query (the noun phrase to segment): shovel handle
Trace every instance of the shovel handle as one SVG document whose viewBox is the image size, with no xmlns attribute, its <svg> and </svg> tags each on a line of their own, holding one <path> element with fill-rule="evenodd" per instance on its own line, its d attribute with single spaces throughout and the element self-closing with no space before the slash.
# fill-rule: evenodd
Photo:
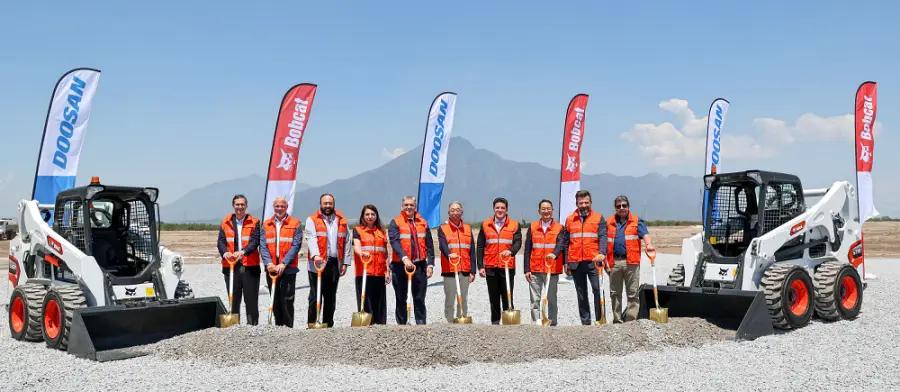
<svg viewBox="0 0 900 392">
<path fill-rule="evenodd" d="M 371 254 L 365 255 L 367 254 L 361 254 L 360 257 L 360 259 L 364 266 L 368 266 L 372 261 L 372 256 Z"/>
<path fill-rule="evenodd" d="M 645 250 L 646 255 L 650 258 L 651 264 L 655 263 L 656 251 L 655 249 L 653 250 Z"/>
<path fill-rule="evenodd" d="M 501 253 L 499 256 L 500 261 L 504 264 L 504 268 L 509 268 L 509 263 L 511 259 L 512 261 L 512 255 L 508 256 L 505 256 Z"/>
<path fill-rule="evenodd" d="M 412 280 L 412 278 L 416 270 L 416 267 L 413 263 L 412 268 L 412 270 L 409 270 L 409 267 L 404 266 L 404 269 L 409 280 Z"/>
<path fill-rule="evenodd" d="M 326 265 L 326 260 L 323 258 L 321 262 L 321 267 L 319 267 L 320 262 L 313 260 L 313 265 L 318 274 L 321 275 Z"/>
</svg>

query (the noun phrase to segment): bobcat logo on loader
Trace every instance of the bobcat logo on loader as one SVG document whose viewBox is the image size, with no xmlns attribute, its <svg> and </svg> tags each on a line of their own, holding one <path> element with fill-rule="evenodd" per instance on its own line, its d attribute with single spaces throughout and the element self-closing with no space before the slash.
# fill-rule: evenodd
<svg viewBox="0 0 900 392">
<path fill-rule="evenodd" d="M 136 287 L 134 288 L 127 288 L 126 286 L 125 291 L 125 295 L 128 296 L 134 296 L 136 293 Z"/>
<path fill-rule="evenodd" d="M 727 268 L 719 268 L 719 272 L 718 273 L 721 277 L 725 277 L 726 276 L 729 269 Z"/>
</svg>

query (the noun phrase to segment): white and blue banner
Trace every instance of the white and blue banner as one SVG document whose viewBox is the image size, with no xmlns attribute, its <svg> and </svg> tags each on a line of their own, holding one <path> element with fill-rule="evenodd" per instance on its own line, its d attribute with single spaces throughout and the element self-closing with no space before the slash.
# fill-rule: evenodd
<svg viewBox="0 0 900 392">
<path fill-rule="evenodd" d="M 32 197 L 40 204 L 54 204 L 57 194 L 61 191 L 74 187 L 81 150 L 100 76 L 100 70 L 79 67 L 68 72 L 60 78 L 54 89 L 46 117 L 40 152 L 38 159 Z"/>
<path fill-rule="evenodd" d="M 434 100 L 429 111 L 426 126 L 421 165 L 417 203 L 419 214 L 426 220 L 430 228 L 438 227 L 441 223 L 440 207 L 445 176 L 456 102 L 457 93 L 445 92 L 438 95 Z"/>
<path fill-rule="evenodd" d="M 721 172 L 720 166 L 721 152 L 721 136 L 722 128 L 730 103 L 725 98 L 717 98 L 712 103 L 709 110 L 708 118 L 706 151 L 704 171 L 704 175 L 717 173 Z M 703 228 L 708 229 L 706 220 L 708 204 L 708 192 L 704 187 L 702 211 Z M 714 220 L 718 222 L 718 215 L 717 206 L 713 205 L 712 215 Z"/>
</svg>

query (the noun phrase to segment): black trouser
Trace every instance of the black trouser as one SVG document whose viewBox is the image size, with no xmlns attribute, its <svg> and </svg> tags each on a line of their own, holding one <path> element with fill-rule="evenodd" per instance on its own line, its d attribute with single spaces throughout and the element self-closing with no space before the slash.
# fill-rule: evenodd
<svg viewBox="0 0 900 392">
<path fill-rule="evenodd" d="M 274 322 L 275 326 L 287 326 L 293 329 L 295 309 L 294 311 L 295 293 L 296 273 L 282 273 L 282 275 L 277 277 L 276 281 L 276 285 L 272 307 Z M 271 278 L 267 272 L 266 275 L 267 286 L 271 293 L 272 287 L 272 283 Z"/>
<path fill-rule="evenodd" d="M 386 324 L 387 313 L 386 308 L 386 292 L 385 277 L 368 275 L 366 278 L 366 296 L 363 311 L 372 314 L 372 324 Z M 362 276 L 355 276 L 356 290 L 356 308 L 358 312 L 360 304 L 360 299 L 362 287 Z"/>
<path fill-rule="evenodd" d="M 322 299 L 321 308 L 322 306 L 321 314 L 322 322 L 333 328 L 334 323 L 333 318 L 335 311 L 336 292 L 337 292 L 340 275 L 340 266 L 337 258 L 329 257 L 322 272 L 322 284 L 321 293 Z M 308 272 L 310 287 L 308 299 L 309 303 L 308 314 L 307 320 L 309 324 L 315 323 L 317 319 L 317 308 L 316 308 L 318 284 L 318 274 L 315 272 Z"/>
<path fill-rule="evenodd" d="M 408 313 L 407 309 L 408 277 L 406 274 L 405 265 L 401 262 L 390 262 L 392 284 L 395 291 L 395 314 L 397 325 L 403 325 L 407 324 Z M 417 267 L 412 277 L 412 288 L 414 316 L 416 324 L 422 325 L 426 324 L 426 306 L 425 301 L 427 289 L 427 283 L 426 273 L 428 266 L 425 260 L 413 261 L 413 264 Z"/>
<path fill-rule="evenodd" d="M 489 298 L 490 303 L 491 319 L 491 324 L 500 324 L 502 311 L 509 310 L 510 305 L 507 298 L 506 281 L 505 268 L 485 268 L 485 272 Z M 515 269 L 509 269 L 509 280 L 510 290 L 514 293 L 514 283 Z M 514 300 L 514 296 L 510 297 Z"/>
<path fill-rule="evenodd" d="M 232 294 L 233 298 L 230 312 L 239 314 L 241 301 L 244 299 L 246 304 L 246 319 L 248 325 L 258 325 L 259 312 L 258 305 L 259 285 L 261 270 L 261 266 L 244 267 L 239 260 L 234 267 L 234 275 L 233 280 L 234 290 Z M 226 292 L 232 289 L 229 280 L 230 268 L 225 266 L 222 270 L 226 286 Z"/>
<path fill-rule="evenodd" d="M 576 290 L 579 314 L 582 325 L 590 325 L 592 322 L 591 318 L 590 303 L 588 302 L 587 285 L 589 279 L 593 295 L 595 311 L 595 321 L 599 321 L 602 313 L 599 279 L 599 275 L 596 267 L 592 260 L 586 260 L 579 263 L 569 263 L 569 264 Z M 573 269 L 571 268 L 573 265 L 578 265 Z"/>
</svg>

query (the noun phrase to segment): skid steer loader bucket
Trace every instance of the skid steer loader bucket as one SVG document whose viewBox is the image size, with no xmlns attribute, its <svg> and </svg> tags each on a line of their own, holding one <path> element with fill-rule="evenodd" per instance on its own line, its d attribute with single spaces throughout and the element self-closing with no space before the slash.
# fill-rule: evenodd
<svg viewBox="0 0 900 392">
<path fill-rule="evenodd" d="M 207 297 L 158 302 L 135 306 L 119 305 L 81 308 L 75 311 L 70 328 L 67 352 L 81 358 L 102 362 L 125 359 L 147 355 L 148 353 L 129 348 L 153 343 L 183 334 L 210 328 L 218 327 L 219 316 L 227 311 L 219 297 Z"/>
<path fill-rule="evenodd" d="M 766 305 L 765 294 L 761 291 L 749 291 L 725 289 L 706 289 L 694 287 L 672 286 L 658 286 L 658 299 L 660 308 L 668 308 L 668 319 L 688 317 L 702 318 L 722 328 L 735 330 L 735 340 L 753 340 L 762 336 L 774 334 L 774 328 Z M 647 319 L 651 309 L 655 308 L 652 284 L 642 284 L 639 293 L 640 308 L 637 319 Z"/>
</svg>

